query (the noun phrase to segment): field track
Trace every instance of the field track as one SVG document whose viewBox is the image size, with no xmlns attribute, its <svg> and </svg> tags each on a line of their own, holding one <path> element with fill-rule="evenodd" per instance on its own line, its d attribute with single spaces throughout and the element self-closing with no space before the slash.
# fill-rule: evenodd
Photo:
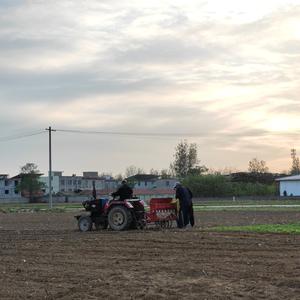
<svg viewBox="0 0 300 300">
<path fill-rule="evenodd" d="M 210 226 L 223 225 L 240 225 L 300 222 L 300 212 L 253 212 L 249 211 L 227 212 L 197 212 L 197 224 L 195 228 L 182 231 L 175 229 L 160 231 L 154 230 L 118 232 L 106 231 L 94 231 L 87 233 L 81 233 L 77 231 L 76 223 L 72 213 L 32 213 L 0 214 L 0 299 L 182 299 L 186 298 L 191 299 L 299 299 L 300 291 L 300 235 L 237 233 L 218 233 L 207 230 Z"/>
</svg>

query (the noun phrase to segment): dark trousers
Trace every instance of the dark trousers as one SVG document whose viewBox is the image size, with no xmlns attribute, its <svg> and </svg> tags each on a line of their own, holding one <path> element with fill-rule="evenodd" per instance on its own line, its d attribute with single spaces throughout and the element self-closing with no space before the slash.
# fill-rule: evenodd
<svg viewBox="0 0 300 300">
<path fill-rule="evenodd" d="M 194 216 L 193 205 L 192 203 L 188 205 L 180 205 L 180 207 L 178 215 L 177 224 L 178 228 L 182 228 L 186 226 L 190 223 L 191 226 L 194 226 Z"/>
</svg>

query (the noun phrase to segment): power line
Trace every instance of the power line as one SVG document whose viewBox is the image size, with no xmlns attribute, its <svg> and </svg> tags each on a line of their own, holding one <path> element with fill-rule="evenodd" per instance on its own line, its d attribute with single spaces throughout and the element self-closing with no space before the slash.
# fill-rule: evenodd
<svg viewBox="0 0 300 300">
<path fill-rule="evenodd" d="M 36 131 L 26 134 L 17 134 L 9 136 L 0 137 L 0 142 L 4 142 L 8 141 L 15 140 L 19 139 L 33 136 L 41 134 L 45 134 L 46 132 L 43 130 L 38 130 L 40 131 Z"/>
<path fill-rule="evenodd" d="M 58 132 L 76 133 L 83 134 L 92 134 L 111 135 L 115 135 L 132 136 L 136 136 L 155 137 L 155 136 L 162 137 L 199 137 L 204 135 L 202 134 L 182 133 L 183 134 L 177 133 L 149 133 L 131 132 L 111 131 L 96 131 L 78 130 L 58 129 L 55 130 Z"/>
</svg>

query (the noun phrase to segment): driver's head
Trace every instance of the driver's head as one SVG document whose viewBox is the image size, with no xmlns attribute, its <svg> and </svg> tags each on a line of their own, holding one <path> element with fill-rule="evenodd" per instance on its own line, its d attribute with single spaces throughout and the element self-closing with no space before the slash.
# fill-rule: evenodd
<svg viewBox="0 0 300 300">
<path fill-rule="evenodd" d="M 173 189 L 175 189 L 181 185 L 180 182 L 176 182 L 173 187 Z"/>
<path fill-rule="evenodd" d="M 127 184 L 127 182 L 124 178 L 124 181 L 123 179 L 121 183 L 123 184 Z"/>
</svg>

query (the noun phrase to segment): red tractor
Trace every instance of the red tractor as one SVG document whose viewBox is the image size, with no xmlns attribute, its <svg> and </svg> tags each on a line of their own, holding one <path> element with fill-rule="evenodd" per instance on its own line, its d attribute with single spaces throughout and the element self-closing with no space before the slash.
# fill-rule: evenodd
<svg viewBox="0 0 300 300">
<path fill-rule="evenodd" d="M 90 214 L 77 215 L 75 217 L 78 221 L 79 230 L 84 232 L 92 230 L 94 224 L 95 229 L 105 229 L 110 228 L 118 231 L 130 229 L 143 229 L 148 224 L 152 224 L 157 227 L 164 228 L 172 227 L 173 221 L 177 221 L 177 205 L 173 198 L 154 198 L 150 199 L 150 209 L 146 213 L 145 204 L 142 200 L 135 198 L 122 201 L 116 200 L 110 200 L 102 198 L 98 199 L 90 200 L 82 202 L 84 209 Z"/>
<path fill-rule="evenodd" d="M 144 227 L 146 223 L 145 218 L 145 209 L 143 201 L 134 198 L 122 201 L 116 200 L 110 200 L 102 198 L 98 199 L 84 201 L 82 204 L 85 209 L 90 214 L 78 215 L 74 217 L 78 219 L 78 226 L 80 231 L 91 231 L 94 223 L 95 229 L 107 229 L 109 225 L 109 227 L 114 230 L 120 231 L 132 228 L 133 229 L 139 228 L 140 229 Z"/>
</svg>

